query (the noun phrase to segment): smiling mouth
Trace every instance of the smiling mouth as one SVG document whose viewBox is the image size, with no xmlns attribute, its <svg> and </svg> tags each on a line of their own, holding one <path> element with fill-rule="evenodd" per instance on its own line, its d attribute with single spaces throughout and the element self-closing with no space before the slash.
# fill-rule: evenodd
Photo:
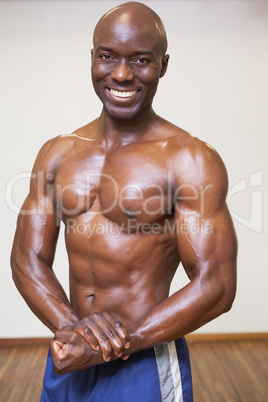
<svg viewBox="0 0 268 402">
<path fill-rule="evenodd" d="M 108 88 L 111 93 L 115 96 L 121 98 L 130 98 L 135 95 L 138 91 L 137 90 L 125 91 L 120 91 L 109 88 Z"/>
</svg>

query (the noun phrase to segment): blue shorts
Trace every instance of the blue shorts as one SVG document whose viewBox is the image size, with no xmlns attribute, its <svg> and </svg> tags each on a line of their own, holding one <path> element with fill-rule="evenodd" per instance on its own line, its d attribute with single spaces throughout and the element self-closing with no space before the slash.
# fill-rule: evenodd
<svg viewBox="0 0 268 402">
<path fill-rule="evenodd" d="M 60 376 L 55 373 L 52 358 L 49 350 L 43 385 L 43 389 L 41 397 L 41 402 L 162 402 L 193 402 L 191 372 L 188 348 L 184 338 L 180 338 L 174 342 L 153 348 L 144 350 L 134 353 L 125 362 L 121 359 L 106 363 L 83 370 L 69 373 Z"/>
</svg>

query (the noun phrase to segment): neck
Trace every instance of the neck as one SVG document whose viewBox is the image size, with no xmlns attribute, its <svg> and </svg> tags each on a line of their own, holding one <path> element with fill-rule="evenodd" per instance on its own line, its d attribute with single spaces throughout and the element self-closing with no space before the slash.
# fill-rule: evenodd
<svg viewBox="0 0 268 402">
<path fill-rule="evenodd" d="M 155 113 L 151 107 L 150 110 L 145 111 L 137 116 L 133 118 L 129 119 L 120 119 L 114 118 L 109 115 L 103 109 L 99 119 L 99 130 L 100 134 L 105 141 L 107 147 L 112 147 L 120 145 L 126 145 L 130 143 L 138 141 L 144 138 L 152 129 L 154 123 L 158 120 L 158 116 Z"/>
</svg>

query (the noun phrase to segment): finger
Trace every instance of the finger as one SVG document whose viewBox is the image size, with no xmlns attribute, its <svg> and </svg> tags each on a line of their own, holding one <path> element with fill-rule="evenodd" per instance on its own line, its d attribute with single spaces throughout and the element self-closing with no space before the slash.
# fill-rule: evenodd
<svg viewBox="0 0 268 402">
<path fill-rule="evenodd" d="M 53 361 L 53 363 L 56 374 L 60 375 L 65 373 L 65 369 L 68 364 L 68 354 L 66 348 L 66 344 L 59 342 L 53 339 L 50 343 L 50 348 Z"/>
<path fill-rule="evenodd" d="M 79 328 L 74 328 L 74 332 L 75 331 L 79 332 L 88 343 L 93 350 L 98 351 L 100 350 L 100 346 L 97 339 L 94 335 L 90 328 L 86 327 L 77 327 Z"/>
<path fill-rule="evenodd" d="M 106 335 L 105 331 L 101 330 L 103 329 L 97 325 L 93 320 L 90 319 L 86 322 L 88 322 L 88 326 L 97 340 L 101 350 L 102 350 L 103 354 L 103 359 L 107 362 L 111 360 L 113 350 L 110 342 L 107 335 Z"/>
<path fill-rule="evenodd" d="M 116 332 L 118 336 L 119 336 L 123 344 L 125 349 L 129 349 L 130 347 L 130 337 L 128 332 L 126 328 L 120 321 L 115 319 L 111 314 L 105 313 L 103 314 L 105 318 Z"/>
<path fill-rule="evenodd" d="M 61 352 L 59 351 L 64 351 L 66 344 L 55 340 L 53 344 L 54 348 L 54 349 L 56 352 L 57 353 Z"/>
<path fill-rule="evenodd" d="M 122 360 L 126 360 L 131 356 L 129 355 L 124 355 L 126 356 L 122 356 L 121 358 Z"/>
<path fill-rule="evenodd" d="M 73 347 L 81 342 L 82 339 L 84 343 L 85 342 L 81 335 L 79 334 L 75 331 L 57 330 L 55 334 L 54 345 L 54 351 L 55 349 L 60 347 L 62 348 L 62 352 L 58 351 L 63 357 L 63 355 L 67 356 L 70 347 Z"/>
<path fill-rule="evenodd" d="M 121 338 L 118 334 L 114 327 L 114 319 L 107 314 L 95 314 L 94 313 L 93 318 L 98 326 L 99 327 L 100 327 L 105 334 L 111 345 L 112 349 L 116 356 L 120 357 L 123 355 L 124 349 L 124 344 Z"/>
<path fill-rule="evenodd" d="M 50 343 L 50 347 L 51 349 L 52 355 L 56 356 L 61 359 L 62 358 L 65 356 L 66 352 L 66 348 L 64 343 L 54 340 L 53 339 Z"/>
</svg>

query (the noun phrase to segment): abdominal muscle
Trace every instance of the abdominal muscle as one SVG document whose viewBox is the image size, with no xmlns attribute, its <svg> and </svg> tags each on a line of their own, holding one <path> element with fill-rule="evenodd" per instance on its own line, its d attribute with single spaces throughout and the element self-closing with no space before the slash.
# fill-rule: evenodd
<svg viewBox="0 0 268 402">
<path fill-rule="evenodd" d="M 70 232 L 66 234 L 66 247 L 68 252 L 70 267 L 70 299 L 73 306 L 82 319 L 96 312 L 108 312 L 123 323 L 127 328 L 140 319 L 162 301 L 168 297 L 170 284 L 179 262 L 174 234 L 119 233 L 115 231 L 105 232 L 91 230 L 90 238 L 86 233 Z M 102 215 L 88 222 L 88 231 L 97 223 L 104 223 L 105 219 Z"/>
</svg>

